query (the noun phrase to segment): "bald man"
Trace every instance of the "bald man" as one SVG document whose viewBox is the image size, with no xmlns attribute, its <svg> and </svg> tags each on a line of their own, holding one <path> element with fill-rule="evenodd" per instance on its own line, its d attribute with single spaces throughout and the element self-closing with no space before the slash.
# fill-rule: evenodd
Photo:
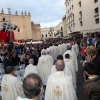
<svg viewBox="0 0 100 100">
<path fill-rule="evenodd" d="M 47 84 L 45 96 L 45 100 L 59 100 L 57 99 L 62 100 L 77 100 L 77 99 L 73 85 L 72 81 L 72 77 L 65 74 L 63 70 L 64 70 L 65 66 L 64 61 L 62 60 L 57 60 L 56 62 L 56 66 L 57 72 L 56 72 L 53 74 L 49 76 Z"/>
<path fill-rule="evenodd" d="M 24 77 L 25 77 L 29 74 L 33 73 L 38 74 L 38 71 L 36 66 L 34 66 L 34 61 L 31 57 L 31 59 L 29 59 L 29 65 L 25 68 L 25 72 Z"/>
</svg>

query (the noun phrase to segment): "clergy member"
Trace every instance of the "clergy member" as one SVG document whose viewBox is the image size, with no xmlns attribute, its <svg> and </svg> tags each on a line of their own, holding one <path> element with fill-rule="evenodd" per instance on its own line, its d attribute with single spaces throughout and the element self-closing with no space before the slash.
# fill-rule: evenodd
<svg viewBox="0 0 100 100">
<path fill-rule="evenodd" d="M 8 66 L 6 69 L 6 73 L 3 77 L 1 84 L 2 90 L 2 100 L 16 100 L 18 96 L 23 97 L 23 92 L 22 85 L 20 81 L 16 76 L 15 78 L 14 70 L 12 66 Z"/>
<path fill-rule="evenodd" d="M 29 59 L 29 65 L 25 68 L 25 72 L 24 76 L 25 78 L 28 74 L 32 73 L 34 73 L 38 74 L 38 71 L 36 66 L 34 66 L 34 61 L 31 57 L 31 59 Z"/>
<path fill-rule="evenodd" d="M 46 85 L 48 77 L 49 76 L 51 71 L 50 68 L 51 67 L 53 66 L 49 66 L 49 62 L 50 62 L 48 59 L 47 55 L 47 51 L 43 50 L 42 49 L 41 56 L 42 57 L 39 57 L 38 65 L 38 69 L 40 77 L 42 78 L 43 84 L 44 85 Z M 50 65 L 51 65 L 51 64 L 50 63 Z"/>
<path fill-rule="evenodd" d="M 54 64 L 51 70 L 51 74 L 55 73 L 56 72 L 57 72 L 55 65 Z M 63 56 L 62 55 L 58 55 L 57 58 L 57 60 L 63 60 Z"/>
<path fill-rule="evenodd" d="M 73 81 L 73 84 L 76 91 L 76 81 L 77 83 L 76 74 L 75 65 L 73 60 L 71 58 L 70 60 L 70 56 L 71 55 L 67 54 L 66 53 L 64 61 L 65 65 L 65 69 L 63 70 L 68 70 L 69 69 L 71 73 Z"/>
<path fill-rule="evenodd" d="M 63 60 L 57 60 L 56 65 L 57 72 L 56 72 L 53 74 L 49 76 L 47 84 L 45 96 L 45 100 L 77 100 L 77 99 L 73 85 L 72 78 L 72 77 L 65 74 L 63 70 L 64 70 L 65 65 Z"/>
<path fill-rule="evenodd" d="M 70 70 L 68 66 L 64 66 L 67 68 L 64 68 L 64 73 L 67 75 L 72 76 L 71 70 Z M 51 74 L 52 74 L 56 72 L 57 72 L 56 66 L 54 65 L 51 70 Z M 62 55 L 58 55 L 57 58 L 57 60 L 63 60 L 63 56 Z"/>
<path fill-rule="evenodd" d="M 70 55 L 70 59 L 72 59 L 74 61 L 75 65 L 76 73 L 78 70 L 78 66 L 77 57 L 75 53 L 75 51 L 74 53 L 71 49 L 71 46 L 67 46 L 67 50 L 63 55 L 64 60 L 65 58 L 65 54 L 69 53 L 68 54 Z"/>
<path fill-rule="evenodd" d="M 51 69 L 53 65 L 54 62 L 52 56 L 51 56 L 49 51 L 47 50 L 46 58 L 47 60 L 49 70 L 51 71 Z"/>
<path fill-rule="evenodd" d="M 40 96 L 41 96 L 43 90 L 42 87 L 42 81 L 38 75 L 34 73 L 30 73 L 32 74 L 27 75 L 24 80 L 23 83 L 23 90 L 26 97 L 27 98 L 24 98 L 18 97 L 17 100 L 40 100 Z M 12 99 L 15 100 L 17 99 Z M 7 98 L 7 100 L 8 100 L 8 99 Z"/>
</svg>

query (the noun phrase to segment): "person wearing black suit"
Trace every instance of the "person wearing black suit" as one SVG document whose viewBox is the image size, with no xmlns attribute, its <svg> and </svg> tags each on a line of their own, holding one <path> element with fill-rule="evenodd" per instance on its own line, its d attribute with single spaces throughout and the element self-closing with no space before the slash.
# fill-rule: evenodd
<svg viewBox="0 0 100 100">
<path fill-rule="evenodd" d="M 8 66 L 12 66 L 12 63 L 9 57 L 9 53 L 7 52 L 5 52 L 4 56 L 5 56 L 3 61 L 5 72 L 6 74 L 6 69 Z"/>
<path fill-rule="evenodd" d="M 36 54 L 36 51 L 34 49 L 32 52 L 31 58 L 34 59 L 34 65 L 36 66 L 38 62 L 38 58 Z"/>
<path fill-rule="evenodd" d="M 25 55 L 25 61 L 24 59 L 25 64 L 25 68 L 28 64 L 29 66 L 29 63 L 30 55 L 28 54 Z"/>
<path fill-rule="evenodd" d="M 16 53 L 17 52 L 13 52 L 11 60 L 12 61 L 12 65 L 15 66 L 19 65 L 19 62 L 20 60 Z"/>
</svg>

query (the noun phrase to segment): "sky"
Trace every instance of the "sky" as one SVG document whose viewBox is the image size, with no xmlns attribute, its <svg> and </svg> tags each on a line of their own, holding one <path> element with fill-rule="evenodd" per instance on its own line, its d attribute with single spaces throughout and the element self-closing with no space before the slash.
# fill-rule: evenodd
<svg viewBox="0 0 100 100">
<path fill-rule="evenodd" d="M 65 10 L 65 6 L 64 4 L 65 0 L 0 0 L 0 12 L 2 8 L 4 9 L 4 13 L 8 13 L 8 12 L 7 8 L 11 8 L 11 13 L 14 14 L 15 14 L 15 12 L 17 9 L 19 16 L 23 10 L 24 13 L 26 9 L 26 12 L 30 12 L 31 14 L 31 21 L 34 21 L 34 23 L 39 24 L 41 24 L 42 29 L 44 27 L 51 27 L 55 26 L 60 22 L 62 21 L 62 17 L 64 16 L 66 12 Z"/>
</svg>

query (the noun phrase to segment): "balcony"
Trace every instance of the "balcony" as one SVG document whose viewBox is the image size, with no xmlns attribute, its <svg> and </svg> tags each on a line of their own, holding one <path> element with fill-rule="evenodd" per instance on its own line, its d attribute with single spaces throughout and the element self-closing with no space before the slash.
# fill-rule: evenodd
<svg viewBox="0 0 100 100">
<path fill-rule="evenodd" d="M 82 21 L 82 17 L 81 18 L 80 16 L 79 21 Z"/>
<path fill-rule="evenodd" d="M 72 23 L 74 23 L 74 19 L 69 22 L 66 24 L 68 25 Z"/>
<path fill-rule="evenodd" d="M 98 13 L 94 15 L 94 18 L 98 18 L 99 17 L 99 13 Z"/>
</svg>

